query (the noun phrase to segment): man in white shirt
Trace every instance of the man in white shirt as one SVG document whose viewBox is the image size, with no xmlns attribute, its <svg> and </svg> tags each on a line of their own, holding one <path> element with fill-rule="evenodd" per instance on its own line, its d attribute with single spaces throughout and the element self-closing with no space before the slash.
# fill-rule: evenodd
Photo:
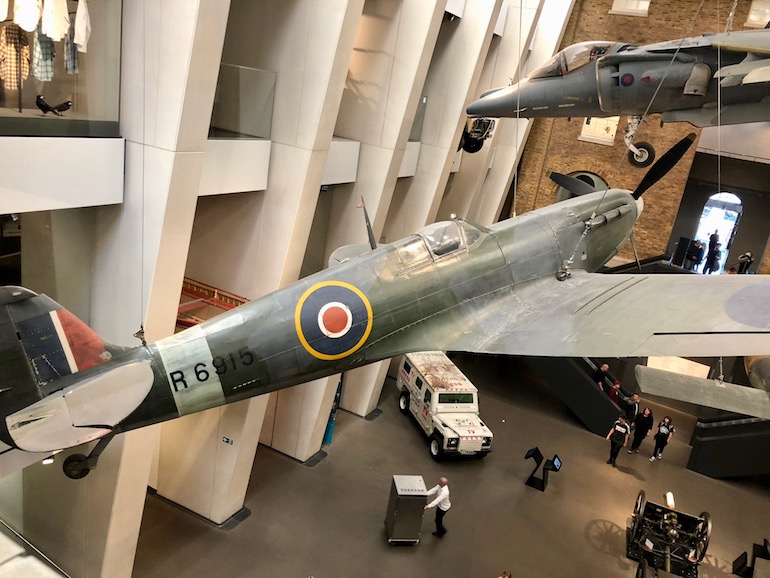
<svg viewBox="0 0 770 578">
<path fill-rule="evenodd" d="M 447 531 L 443 525 L 443 519 L 447 511 L 450 509 L 451 505 L 449 498 L 450 492 L 448 485 L 448 479 L 445 477 L 441 477 L 438 484 L 429 490 L 426 495 L 430 496 L 437 493 L 437 497 L 423 508 L 426 510 L 437 506 L 435 521 L 436 529 L 433 535 L 441 538 Z"/>
</svg>

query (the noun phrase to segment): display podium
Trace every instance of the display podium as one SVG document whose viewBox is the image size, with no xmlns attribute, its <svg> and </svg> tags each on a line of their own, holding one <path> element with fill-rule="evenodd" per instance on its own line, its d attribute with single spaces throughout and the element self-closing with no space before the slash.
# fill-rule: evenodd
<svg viewBox="0 0 770 578">
<path fill-rule="evenodd" d="M 427 490 L 422 476 L 414 475 L 394 475 L 385 520 L 386 533 L 390 544 L 419 544 L 422 521 L 427 494 Z"/>
</svg>

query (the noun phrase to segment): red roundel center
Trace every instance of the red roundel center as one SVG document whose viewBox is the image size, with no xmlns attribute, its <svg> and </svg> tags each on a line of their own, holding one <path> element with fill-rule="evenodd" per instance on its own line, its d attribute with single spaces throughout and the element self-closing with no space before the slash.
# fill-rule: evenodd
<svg viewBox="0 0 770 578">
<path fill-rule="evenodd" d="M 352 315 L 348 307 L 339 302 L 333 302 L 327 304 L 320 309 L 318 316 L 319 327 L 325 336 L 334 338 L 342 336 L 347 333 L 352 324 Z"/>
</svg>

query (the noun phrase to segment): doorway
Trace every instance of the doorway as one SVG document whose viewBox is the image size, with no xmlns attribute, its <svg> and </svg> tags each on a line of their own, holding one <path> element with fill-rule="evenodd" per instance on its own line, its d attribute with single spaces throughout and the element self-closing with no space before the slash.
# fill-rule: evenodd
<svg viewBox="0 0 770 578">
<path fill-rule="evenodd" d="M 711 196 L 705 204 L 702 212 L 694 239 L 700 240 L 708 246 L 709 238 L 717 230 L 721 245 L 721 256 L 716 273 L 720 274 L 724 271 L 724 266 L 728 261 L 728 254 L 743 211 L 743 207 L 740 199 L 737 195 L 727 192 L 721 192 Z"/>
</svg>

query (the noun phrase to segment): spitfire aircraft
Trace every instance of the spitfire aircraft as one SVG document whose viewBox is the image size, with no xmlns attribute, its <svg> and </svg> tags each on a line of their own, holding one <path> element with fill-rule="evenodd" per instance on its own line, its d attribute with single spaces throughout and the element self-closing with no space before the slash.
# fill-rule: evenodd
<svg viewBox="0 0 770 578">
<path fill-rule="evenodd" d="M 699 127 L 766 121 L 770 120 L 770 28 L 700 36 L 642 46 L 610 41 L 590 41 L 569 46 L 518 83 L 487 91 L 467 107 L 469 119 L 461 144 L 465 151 L 476 152 L 480 149 L 494 122 L 491 117 L 603 117 L 627 115 L 630 121 L 624 140 L 629 149 L 629 161 L 638 166 L 649 166 L 654 158 L 654 151 L 648 143 L 632 143 L 644 113 L 662 113 L 662 123 L 684 121 Z"/>
<path fill-rule="evenodd" d="M 92 469 L 107 443 L 116 434 L 348 370 L 406 352 L 432 349 L 545 356 L 605 356 L 770 354 L 770 313 L 747 305 L 770 302 L 770 280 L 760 275 L 709 277 L 698 275 L 603 275 L 592 273 L 621 250 L 644 206 L 640 195 L 666 173 L 695 138 L 691 134 L 660 159 L 634 192 L 614 189 L 596 192 L 576 189 L 580 196 L 486 228 L 461 220 L 435 223 L 402 240 L 377 247 L 205 322 L 159 341 L 130 348 L 111 345 L 50 298 L 19 287 L 0 287 L 0 474 L 19 467 L 22 452 L 34 452 L 40 458 L 61 449 L 99 440 L 89 456 L 74 453 L 63 462 L 66 475 L 80 479 Z M 584 188 L 588 185 L 575 179 L 573 185 Z"/>
</svg>

